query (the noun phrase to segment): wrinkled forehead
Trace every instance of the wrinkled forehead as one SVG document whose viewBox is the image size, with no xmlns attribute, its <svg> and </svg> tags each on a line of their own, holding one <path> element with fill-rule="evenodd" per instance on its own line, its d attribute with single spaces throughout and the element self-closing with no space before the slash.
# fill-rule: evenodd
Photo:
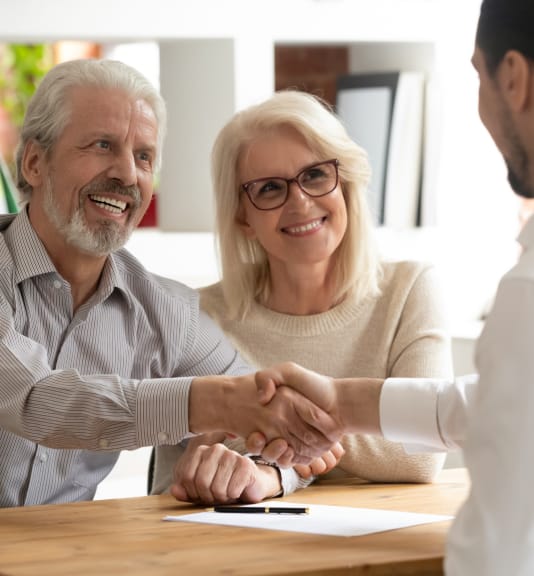
<svg viewBox="0 0 534 576">
<path fill-rule="evenodd" d="M 74 87 L 69 91 L 68 102 L 70 108 L 65 130 L 75 130 L 108 133 L 113 134 L 143 134 L 145 138 L 157 138 L 157 120 L 154 110 L 146 100 L 132 96 L 120 88 L 105 88 L 89 86 L 90 87 Z"/>
</svg>

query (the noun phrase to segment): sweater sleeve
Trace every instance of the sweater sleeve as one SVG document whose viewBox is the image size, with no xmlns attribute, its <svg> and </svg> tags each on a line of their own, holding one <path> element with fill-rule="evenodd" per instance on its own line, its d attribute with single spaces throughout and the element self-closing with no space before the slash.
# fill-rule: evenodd
<svg viewBox="0 0 534 576">
<path fill-rule="evenodd" d="M 399 313 L 388 357 L 388 377 L 417 377 L 450 379 L 452 375 L 452 353 L 445 315 L 445 308 L 435 269 L 429 266 L 421 267 L 407 291 L 394 292 L 392 305 Z M 347 435 L 344 439 L 343 444 L 346 452 L 338 467 L 347 476 L 375 482 L 430 482 L 436 477 L 443 465 L 445 458 L 445 453 L 407 453 L 402 445 L 379 437 L 360 435 Z"/>
</svg>

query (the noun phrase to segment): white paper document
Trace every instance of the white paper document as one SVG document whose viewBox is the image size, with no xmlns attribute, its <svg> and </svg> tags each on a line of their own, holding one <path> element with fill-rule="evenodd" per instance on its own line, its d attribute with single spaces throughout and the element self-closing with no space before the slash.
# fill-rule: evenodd
<svg viewBox="0 0 534 576">
<path fill-rule="evenodd" d="M 309 514 L 271 514 L 223 513 L 209 511 L 176 516 L 166 516 L 163 520 L 170 521 L 189 522 L 257 528 L 325 535 L 342 536 L 358 536 L 424 524 L 451 520 L 454 516 L 414 513 L 375 509 L 282 502 L 278 501 L 270 501 L 251 506 L 267 507 L 265 506 L 304 507 L 309 509 Z"/>
</svg>

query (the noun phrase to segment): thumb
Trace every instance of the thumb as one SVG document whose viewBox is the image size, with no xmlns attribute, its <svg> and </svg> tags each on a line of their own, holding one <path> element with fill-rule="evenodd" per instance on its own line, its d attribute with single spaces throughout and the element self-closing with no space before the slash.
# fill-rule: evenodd
<svg viewBox="0 0 534 576">
<path fill-rule="evenodd" d="M 258 432 L 252 432 L 246 440 L 246 447 L 248 452 L 252 454 L 261 454 L 267 442 L 265 437 L 262 433 Z"/>
<path fill-rule="evenodd" d="M 187 493 L 181 484 L 177 483 L 175 483 L 170 486 L 170 492 L 171 494 L 176 500 L 189 502 L 191 501 Z"/>
<path fill-rule="evenodd" d="M 260 404 L 264 405 L 269 403 L 275 395 L 277 386 L 270 374 L 265 371 L 258 371 L 255 375 L 255 381 L 258 392 L 258 397 Z"/>
</svg>

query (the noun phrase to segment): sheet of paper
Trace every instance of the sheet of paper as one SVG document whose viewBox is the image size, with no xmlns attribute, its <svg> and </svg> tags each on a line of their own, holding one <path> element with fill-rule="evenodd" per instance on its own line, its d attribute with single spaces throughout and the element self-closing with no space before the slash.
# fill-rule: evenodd
<svg viewBox="0 0 534 576">
<path fill-rule="evenodd" d="M 290 531 L 324 535 L 345 536 L 357 536 L 413 526 L 423 524 L 451 520 L 453 516 L 424 514 L 374 509 L 282 502 L 276 500 L 249 506 L 273 506 L 304 507 L 309 508 L 309 514 L 261 514 L 202 512 L 176 516 L 166 516 L 164 520 L 169 521 L 190 522 Z"/>
</svg>

